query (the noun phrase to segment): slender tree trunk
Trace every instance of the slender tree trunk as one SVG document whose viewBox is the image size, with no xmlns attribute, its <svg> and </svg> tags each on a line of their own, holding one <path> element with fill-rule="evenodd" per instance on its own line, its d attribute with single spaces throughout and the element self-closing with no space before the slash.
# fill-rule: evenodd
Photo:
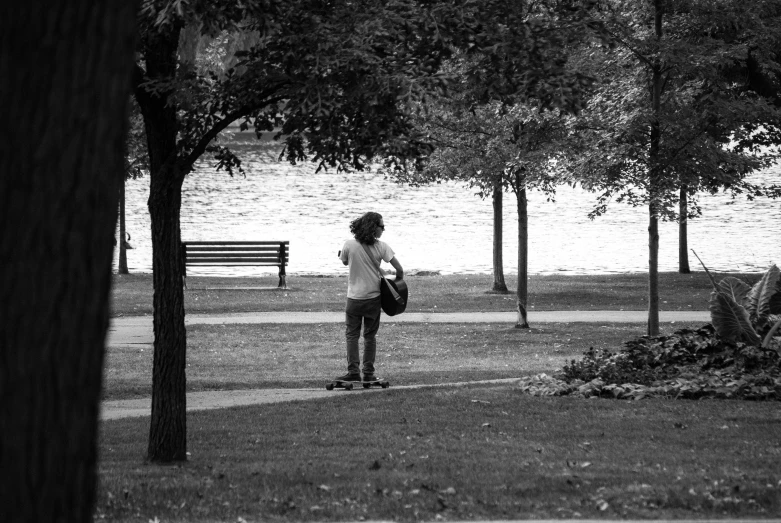
<svg viewBox="0 0 781 523">
<path fill-rule="evenodd" d="M 517 301 L 517 317 L 516 328 L 529 328 L 527 316 L 528 290 L 528 226 L 527 197 L 524 180 L 520 174 L 516 174 L 516 191 L 518 222 L 518 277 L 516 297 Z"/>
<path fill-rule="evenodd" d="M 658 221 L 659 189 L 659 175 L 658 168 L 661 131 L 659 119 L 660 115 L 662 80 L 661 64 L 657 58 L 652 66 L 652 107 L 653 115 L 651 125 L 651 130 L 649 160 L 649 190 L 650 194 L 649 213 L 649 263 L 648 284 L 649 292 L 648 315 L 648 327 L 647 332 L 649 336 L 659 335 L 659 292 L 658 269 L 659 241 Z M 658 42 L 662 37 L 663 0 L 654 0 L 655 14 L 655 32 Z"/>
<path fill-rule="evenodd" d="M 688 249 L 688 233 L 687 229 L 688 221 L 688 186 L 683 183 L 680 189 L 679 208 L 679 273 L 684 274 L 688 274 L 691 272 L 689 264 Z"/>
<path fill-rule="evenodd" d="M 501 175 L 497 175 L 493 189 L 493 274 L 494 278 L 493 285 L 491 290 L 497 292 L 508 292 L 504 277 L 503 268 L 503 219 L 502 215 L 503 209 L 503 188 L 501 182 Z"/>
<path fill-rule="evenodd" d="M 126 206 L 126 194 L 125 187 L 126 181 L 123 179 L 120 185 L 119 225 L 119 247 L 118 270 L 118 274 L 129 274 L 127 263 L 126 232 L 125 212 Z"/>
<path fill-rule="evenodd" d="M 176 108 L 168 104 L 167 93 L 149 92 L 140 86 L 149 78 L 165 80 L 172 78 L 177 68 L 177 51 L 180 27 L 160 29 L 166 32 L 147 35 L 148 41 L 144 42 L 146 73 L 144 77 L 137 71 L 136 86 L 136 97 L 144 119 L 150 162 L 150 195 L 148 203 L 152 229 L 153 262 L 154 348 L 152 386 L 152 404 L 148 450 L 148 459 L 153 462 L 186 461 L 186 338 L 183 281 L 184 272 L 180 244 L 180 225 L 181 191 L 185 174 L 189 171 L 189 166 L 182 166 L 177 156 L 177 141 L 178 125 Z"/>
<path fill-rule="evenodd" d="M 648 324 L 647 334 L 650 336 L 655 336 L 659 334 L 659 306 L 658 261 L 659 243 L 658 218 L 655 214 L 655 210 L 653 204 L 649 206 L 650 213 L 648 230 L 649 236 L 649 271 L 648 275 L 649 289 Z"/>
<path fill-rule="evenodd" d="M 105 339 L 109 324 L 109 302 L 120 176 L 123 166 L 126 112 L 135 44 L 137 2 L 131 1 L 103 3 L 84 0 L 53 2 L 4 2 L 0 7 L 0 133 L 0 316 L 0 520 L 4 522 L 86 522 L 92 519 L 95 498 L 99 408 Z"/>
</svg>

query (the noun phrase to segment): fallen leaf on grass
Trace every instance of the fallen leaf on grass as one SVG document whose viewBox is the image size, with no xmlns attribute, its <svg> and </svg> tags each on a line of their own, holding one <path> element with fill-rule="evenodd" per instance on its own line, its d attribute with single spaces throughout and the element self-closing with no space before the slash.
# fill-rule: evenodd
<svg viewBox="0 0 781 523">
<path fill-rule="evenodd" d="M 320 490 L 322 490 L 327 492 L 331 490 L 331 487 L 327 485 L 323 484 L 322 484 L 318 486 L 319 491 Z"/>
</svg>

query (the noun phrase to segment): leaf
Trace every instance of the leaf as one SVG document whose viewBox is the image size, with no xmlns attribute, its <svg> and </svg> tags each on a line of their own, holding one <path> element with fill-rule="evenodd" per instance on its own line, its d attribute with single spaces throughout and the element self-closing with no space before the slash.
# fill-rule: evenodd
<svg viewBox="0 0 781 523">
<path fill-rule="evenodd" d="M 731 296 L 721 292 L 712 292 L 709 307 L 711 314 L 711 320 L 716 331 L 721 337 L 726 339 L 743 341 L 754 346 L 759 345 L 761 339 L 751 324 L 748 311 L 742 306 L 737 303 Z"/>
<path fill-rule="evenodd" d="M 742 303 L 744 299 L 751 289 L 751 286 L 739 279 L 734 277 L 726 277 L 718 283 L 719 290 L 731 296 L 738 304 Z"/>
<path fill-rule="evenodd" d="M 769 310 L 770 314 L 774 314 L 778 315 L 781 314 L 781 279 L 780 277 L 776 284 L 775 291 L 771 296 L 769 302 Z"/>
<path fill-rule="evenodd" d="M 779 280 L 781 277 L 781 271 L 774 263 L 763 276 L 751 289 L 746 298 L 747 309 L 750 315 L 754 316 L 760 321 L 764 322 L 771 313 L 771 309 L 780 305 L 778 300 L 773 297 L 778 293 Z"/>
</svg>

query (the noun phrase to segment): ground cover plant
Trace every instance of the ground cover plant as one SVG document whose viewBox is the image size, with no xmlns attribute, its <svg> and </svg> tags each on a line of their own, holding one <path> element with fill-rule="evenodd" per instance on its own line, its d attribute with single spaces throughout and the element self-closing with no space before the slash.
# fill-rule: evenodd
<svg viewBox="0 0 781 523">
<path fill-rule="evenodd" d="M 586 519 L 651 518 L 658 519 L 769 518 L 781 516 L 781 449 L 778 438 L 781 414 L 774 402 L 703 401 L 671 402 L 654 399 L 638 402 L 610 402 L 530 396 L 509 385 L 335 392 L 335 398 L 189 413 L 189 461 L 170 467 L 151 466 L 143 461 L 149 417 L 102 422 L 96 519 L 121 522 L 274 521 L 356 521 L 361 519 L 411 521 L 490 519 Z"/>
<path fill-rule="evenodd" d="M 642 337 L 630 340 L 617 353 L 607 349 L 590 348 L 580 361 L 573 360 L 551 376 L 545 374 L 523 378 L 521 388 L 534 395 L 576 395 L 585 397 L 598 396 L 633 399 L 655 396 L 690 398 L 704 397 L 781 400 L 781 337 L 776 335 L 781 324 L 781 272 L 774 264 L 753 286 L 735 277 L 727 277 L 717 283 L 714 277 L 710 303 L 712 323 L 697 329 L 681 329 L 668 336 Z"/>
<path fill-rule="evenodd" d="M 437 324 L 384 323 L 380 326 L 377 365 L 378 373 L 398 385 L 457 382 L 517 377 L 553 371 L 581 353 L 586 347 L 607 348 L 618 346 L 620 342 L 644 330 L 642 324 L 543 324 L 524 331 L 504 324 Z M 342 324 L 222 324 L 188 326 L 187 386 L 189 391 L 247 389 L 280 387 L 285 388 L 322 387 L 328 380 L 345 372 L 344 330 Z M 133 345 L 108 347 L 104 375 L 104 399 L 117 399 L 151 395 L 152 346 Z"/>
<path fill-rule="evenodd" d="M 274 275 L 259 277 L 220 277 L 188 276 L 185 303 L 186 314 L 279 311 L 343 311 L 347 284 L 345 277 L 326 277 L 289 274 L 287 290 L 274 290 L 279 279 Z M 529 309 L 533 326 L 533 310 L 646 310 L 647 275 L 641 274 L 615 274 L 617 275 L 551 276 L 532 275 L 529 279 Z M 451 275 L 421 276 L 411 275 L 406 278 L 410 289 L 408 312 L 442 312 L 515 311 L 515 295 L 486 292 L 492 285 L 492 276 L 477 274 L 455 274 Z M 663 272 L 660 276 L 660 309 L 665 310 L 701 310 L 706 308 L 711 285 L 706 273 L 679 274 Z M 114 316 L 152 314 L 152 280 L 149 274 L 115 275 L 112 293 L 112 312 Z M 752 283 L 761 277 L 757 274 L 729 274 Z M 510 288 L 514 288 L 516 275 L 508 275 L 505 281 Z"/>
</svg>

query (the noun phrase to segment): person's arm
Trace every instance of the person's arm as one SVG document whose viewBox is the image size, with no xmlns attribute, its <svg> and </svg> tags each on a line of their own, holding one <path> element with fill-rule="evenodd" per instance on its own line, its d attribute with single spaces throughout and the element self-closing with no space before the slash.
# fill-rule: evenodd
<svg viewBox="0 0 781 523">
<path fill-rule="evenodd" d="M 394 256 L 390 261 L 389 263 L 393 266 L 396 271 L 396 275 L 395 279 L 398 280 L 403 280 L 404 275 L 404 271 L 402 266 L 396 257 Z"/>
<path fill-rule="evenodd" d="M 339 251 L 338 255 L 345 266 L 349 265 L 349 255 L 348 251 L 346 243 L 344 247 Z"/>
</svg>

